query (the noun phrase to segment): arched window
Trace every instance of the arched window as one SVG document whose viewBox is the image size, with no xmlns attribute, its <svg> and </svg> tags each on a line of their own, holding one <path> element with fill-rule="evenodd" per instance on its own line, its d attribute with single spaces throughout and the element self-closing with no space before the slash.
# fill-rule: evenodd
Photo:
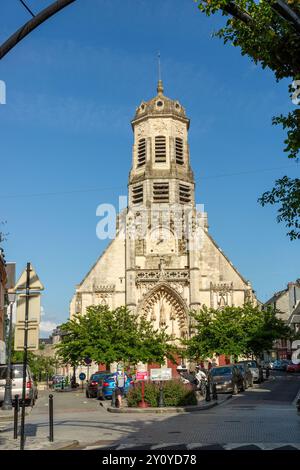
<svg viewBox="0 0 300 470">
<path fill-rule="evenodd" d="M 146 158 L 146 140 L 147 139 L 143 138 L 139 140 L 138 145 L 137 165 L 137 167 L 143 166 L 145 164 Z"/>
<path fill-rule="evenodd" d="M 176 163 L 182 165 L 184 164 L 184 160 L 183 143 L 183 139 L 178 137 L 176 137 L 175 140 L 175 147 Z"/>
<path fill-rule="evenodd" d="M 156 136 L 155 139 L 155 162 L 159 163 L 164 162 L 166 162 L 166 137 L 164 136 Z"/>
</svg>

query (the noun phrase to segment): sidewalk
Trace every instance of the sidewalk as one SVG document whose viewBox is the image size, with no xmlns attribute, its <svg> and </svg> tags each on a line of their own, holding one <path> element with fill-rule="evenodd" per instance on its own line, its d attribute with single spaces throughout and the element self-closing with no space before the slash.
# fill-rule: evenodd
<svg viewBox="0 0 300 470">
<path fill-rule="evenodd" d="M 193 405 L 178 407 L 159 407 L 137 408 L 131 408 L 125 406 L 120 408 L 116 408 L 109 406 L 107 407 L 107 411 L 111 413 L 179 413 L 192 412 L 196 412 L 209 409 L 221 404 L 231 398 L 231 395 L 229 395 L 217 400 L 212 400 L 208 402 L 204 400 L 198 405 Z"/>
</svg>

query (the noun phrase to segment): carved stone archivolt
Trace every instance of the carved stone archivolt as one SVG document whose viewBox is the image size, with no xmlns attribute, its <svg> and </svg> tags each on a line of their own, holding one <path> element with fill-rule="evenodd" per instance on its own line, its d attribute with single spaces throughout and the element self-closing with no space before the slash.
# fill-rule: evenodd
<svg viewBox="0 0 300 470">
<path fill-rule="evenodd" d="M 233 305 L 233 292 L 234 290 L 233 283 L 222 283 L 216 284 L 212 283 L 210 284 L 211 306 L 213 308 L 221 308 L 229 305 L 229 306 Z"/>
<path fill-rule="evenodd" d="M 161 283 L 149 291 L 139 304 L 138 309 L 139 313 L 150 319 L 156 317 L 154 308 L 156 304 L 159 304 L 159 324 L 165 323 L 168 321 L 177 321 L 181 332 L 187 332 L 188 326 L 188 311 L 185 303 L 182 297 L 166 283 Z M 169 315 L 172 319 L 166 317 L 167 310 L 171 311 Z"/>
</svg>

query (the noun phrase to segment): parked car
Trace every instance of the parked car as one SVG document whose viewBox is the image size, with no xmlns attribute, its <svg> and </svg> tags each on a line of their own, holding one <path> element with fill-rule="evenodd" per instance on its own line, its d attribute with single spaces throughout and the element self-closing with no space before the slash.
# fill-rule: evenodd
<svg viewBox="0 0 300 470">
<path fill-rule="evenodd" d="M 49 381 L 49 384 L 51 388 L 55 388 L 56 386 L 60 386 L 63 380 L 65 380 L 65 377 L 62 375 L 53 375 Z"/>
<path fill-rule="evenodd" d="M 300 363 L 294 364 L 296 363 L 292 363 L 288 365 L 286 370 L 288 371 L 286 372 L 300 372 Z"/>
<path fill-rule="evenodd" d="M 283 359 L 282 360 L 278 360 L 274 361 L 273 369 L 276 370 L 286 371 L 288 365 L 292 363 L 292 361 L 291 360 Z"/>
<path fill-rule="evenodd" d="M 238 364 L 243 364 L 247 365 L 251 372 L 253 380 L 253 382 L 261 383 L 263 379 L 262 374 L 262 370 L 259 366 L 256 360 L 244 360 L 243 361 L 239 361 Z"/>
<path fill-rule="evenodd" d="M 250 369 L 248 365 L 246 364 L 237 364 L 237 365 L 241 372 L 243 376 L 244 382 L 244 388 L 246 389 L 253 386 L 253 377 Z"/>
<path fill-rule="evenodd" d="M 236 395 L 240 391 L 244 391 L 244 379 L 240 369 L 237 365 L 227 364 L 229 365 L 216 367 L 211 368 L 208 375 L 211 383 L 215 384 L 217 393 L 232 393 Z"/>
<path fill-rule="evenodd" d="M 12 384 L 12 397 L 14 402 L 15 395 L 19 395 L 19 402 L 22 398 L 23 374 L 23 363 L 17 363 L 12 365 L 12 372 L 11 376 Z M 32 373 L 29 366 L 27 364 L 26 377 L 25 400 L 26 405 L 34 406 L 35 402 L 38 397 L 38 390 Z M 6 382 L 7 367 L 6 363 L 0 366 L 0 404 L 4 401 L 5 386 Z"/>
<path fill-rule="evenodd" d="M 86 397 L 89 398 L 96 398 L 97 396 L 97 390 L 99 382 L 99 380 L 107 376 L 108 375 L 110 375 L 110 371 L 99 371 L 99 372 L 92 374 L 86 386 Z"/>
<path fill-rule="evenodd" d="M 113 389 L 114 391 L 116 385 L 115 383 L 115 379 L 113 374 L 110 374 L 110 375 L 103 376 L 105 377 L 99 379 L 99 381 L 97 389 L 97 399 L 103 400 L 104 399 L 111 399 L 112 397 Z M 134 383 L 131 376 L 130 378 L 128 375 L 125 385 L 124 390 L 125 397 L 128 392 L 129 389 L 133 384 Z"/>
</svg>

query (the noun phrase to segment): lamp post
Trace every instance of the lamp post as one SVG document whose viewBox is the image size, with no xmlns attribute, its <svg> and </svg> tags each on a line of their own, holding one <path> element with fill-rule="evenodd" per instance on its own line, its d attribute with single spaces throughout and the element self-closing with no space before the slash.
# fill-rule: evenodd
<svg viewBox="0 0 300 470">
<path fill-rule="evenodd" d="M 16 293 L 8 293 L 9 309 L 10 313 L 9 314 L 9 322 L 8 345 L 8 352 L 7 363 L 6 380 L 4 397 L 4 401 L 2 407 L 3 410 L 12 410 L 12 382 L 11 378 L 12 374 L 11 360 L 12 344 L 12 315 L 13 307 L 16 297 Z"/>
</svg>

